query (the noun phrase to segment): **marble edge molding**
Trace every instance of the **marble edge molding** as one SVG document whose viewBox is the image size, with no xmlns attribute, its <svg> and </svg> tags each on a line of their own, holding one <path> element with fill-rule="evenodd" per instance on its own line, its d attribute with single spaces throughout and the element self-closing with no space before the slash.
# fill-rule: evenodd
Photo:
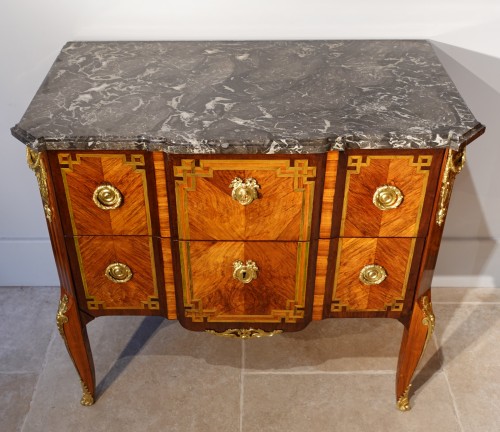
<svg viewBox="0 0 500 432">
<path fill-rule="evenodd" d="M 174 143 L 165 138 L 152 138 L 140 136 L 134 138 L 126 137 L 65 137 L 47 140 L 42 137 L 34 137 L 17 125 L 11 128 L 12 135 L 31 149 L 39 151 L 49 150 L 128 150 L 159 151 L 176 154 L 204 154 L 272 154 L 277 153 L 300 154 L 323 153 L 334 150 L 342 151 L 350 149 L 374 149 L 397 148 L 403 149 L 424 148 L 450 148 L 457 151 L 461 146 L 469 144 L 485 132 L 485 126 L 478 122 L 475 126 L 460 134 L 451 130 L 445 139 L 438 134 L 432 139 L 425 140 L 423 139 L 412 145 L 412 140 L 408 141 L 407 136 L 403 137 L 404 145 L 394 145 L 399 137 L 392 137 L 386 140 L 372 140 L 352 134 L 334 135 L 328 138 L 304 141 L 285 139 L 271 139 L 266 142 L 247 142 L 243 141 L 233 142 L 206 141 L 194 143 L 182 142 Z"/>
<path fill-rule="evenodd" d="M 432 44 L 426 40 L 315 40 L 309 41 L 174 41 L 69 42 L 65 44 L 20 121 L 11 130 L 13 136 L 34 150 L 139 150 L 183 154 L 272 154 L 276 153 L 303 154 L 352 149 L 418 149 L 449 148 L 457 150 L 483 133 L 485 128 L 476 120 L 437 57 Z"/>
</svg>

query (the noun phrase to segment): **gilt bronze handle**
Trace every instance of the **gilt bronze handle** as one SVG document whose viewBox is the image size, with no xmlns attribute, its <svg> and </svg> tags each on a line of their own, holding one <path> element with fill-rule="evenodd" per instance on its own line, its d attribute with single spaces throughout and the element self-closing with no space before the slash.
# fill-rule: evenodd
<svg viewBox="0 0 500 432">
<path fill-rule="evenodd" d="M 93 200 L 96 206 L 104 210 L 112 210 L 118 208 L 122 204 L 123 198 L 122 194 L 117 188 L 107 182 L 98 186 L 95 190 L 93 194 Z"/>
<path fill-rule="evenodd" d="M 388 185 L 384 185 L 377 188 L 373 196 L 373 204 L 381 210 L 385 210 L 394 209 L 398 207 L 402 202 L 404 197 L 400 189 L 394 186 Z"/>
<path fill-rule="evenodd" d="M 248 178 L 243 181 L 240 177 L 236 177 L 229 186 L 232 190 L 232 198 L 238 202 L 243 205 L 248 205 L 258 198 L 257 190 L 261 187 L 256 183 L 258 182 L 253 178 Z"/>
<path fill-rule="evenodd" d="M 106 268 L 105 273 L 106 277 L 115 283 L 123 283 L 127 282 L 132 278 L 133 274 L 130 268 L 125 264 L 116 262 L 111 264 Z"/>
<path fill-rule="evenodd" d="M 374 285 L 379 284 L 385 280 L 387 276 L 386 270 L 380 265 L 373 264 L 371 265 L 367 265 L 362 269 L 360 273 L 359 278 L 362 283 L 366 285 Z"/>
<path fill-rule="evenodd" d="M 246 284 L 257 278 L 257 273 L 259 269 L 254 261 L 247 260 L 245 265 L 241 260 L 237 260 L 233 262 L 233 277 L 241 282 Z"/>
</svg>

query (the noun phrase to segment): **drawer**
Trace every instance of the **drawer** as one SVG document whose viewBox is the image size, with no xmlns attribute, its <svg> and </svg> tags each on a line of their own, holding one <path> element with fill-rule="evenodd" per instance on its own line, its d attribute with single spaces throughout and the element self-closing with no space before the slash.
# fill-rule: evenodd
<svg viewBox="0 0 500 432">
<path fill-rule="evenodd" d="M 426 226 L 435 193 L 437 170 L 442 159 L 442 152 L 418 153 L 402 155 L 390 155 L 374 154 L 369 155 L 365 153 L 347 155 L 346 179 L 340 230 L 340 236 L 349 237 L 410 237 L 425 236 Z"/>
<path fill-rule="evenodd" d="M 310 155 L 299 158 L 269 158 L 241 159 L 235 158 L 221 159 L 206 157 L 196 159 L 192 158 L 178 158 L 173 160 L 172 172 L 175 191 L 178 238 L 184 240 L 252 240 L 306 241 L 310 239 L 313 216 L 313 201 L 318 178 L 317 167 L 320 155 Z"/>
<path fill-rule="evenodd" d="M 183 312 L 178 314 L 190 322 L 227 323 L 292 323 L 303 322 L 308 308 L 306 301 L 307 281 L 309 250 L 309 242 L 233 242 L 179 241 L 178 245 L 182 278 L 177 294 L 183 301 Z"/>
<path fill-rule="evenodd" d="M 141 153 L 125 153 L 121 154 L 95 153 L 62 152 L 57 154 L 58 179 L 64 189 L 69 217 L 69 224 L 66 220 L 64 228 L 67 234 L 82 235 L 151 235 L 151 226 L 147 183 L 146 179 L 145 156 Z M 66 207 L 62 201 L 61 207 Z"/>
<path fill-rule="evenodd" d="M 333 271 L 333 290 L 331 308 L 331 312 L 368 311 L 401 312 L 405 306 L 407 293 L 413 293 L 412 289 L 418 268 L 420 252 L 423 244 L 422 240 L 413 238 L 342 238 L 338 240 L 337 254 Z"/>
<path fill-rule="evenodd" d="M 155 260 L 155 252 L 154 239 L 146 236 L 85 236 L 66 239 L 69 245 L 73 243 L 76 256 L 74 274 L 81 274 L 79 291 L 80 305 L 84 306 L 91 314 L 101 314 L 107 310 L 127 310 L 127 313 L 133 313 L 133 310 L 148 310 L 148 315 L 160 310 L 160 301 L 158 289 L 159 283 L 157 275 L 158 266 Z M 164 247 L 170 248 L 167 242 Z"/>
</svg>

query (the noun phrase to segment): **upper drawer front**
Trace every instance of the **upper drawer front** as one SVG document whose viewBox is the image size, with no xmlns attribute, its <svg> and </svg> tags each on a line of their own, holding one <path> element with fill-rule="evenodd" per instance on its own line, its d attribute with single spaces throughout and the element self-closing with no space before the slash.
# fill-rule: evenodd
<svg viewBox="0 0 500 432">
<path fill-rule="evenodd" d="M 189 158 L 174 159 L 173 163 L 177 216 L 178 235 L 180 240 L 275 240 L 306 241 L 310 239 L 315 188 L 317 181 L 317 169 L 314 158 L 286 159 L 240 159 L 236 158 L 220 159 L 199 157 L 199 159 Z"/>
<path fill-rule="evenodd" d="M 234 322 L 283 323 L 296 323 L 305 321 L 307 274 L 309 251 L 309 242 L 219 242 L 195 241 L 191 242 L 179 241 L 182 292 L 176 292 L 184 301 L 182 316 L 193 323 L 229 323 Z"/>
<path fill-rule="evenodd" d="M 142 153 L 108 154 L 90 152 L 84 153 L 73 152 L 69 153 L 58 153 L 58 164 L 65 192 L 71 225 L 66 231 L 75 235 L 146 235 L 151 233 L 151 228 L 145 165 L 145 157 Z"/>
<path fill-rule="evenodd" d="M 421 153 L 394 155 L 373 154 L 373 150 L 371 154 L 347 154 L 346 180 L 340 232 L 340 236 L 351 237 L 415 237 L 425 235 L 425 223 L 421 224 L 422 218 L 428 218 L 429 211 L 423 211 L 432 204 L 435 191 L 435 172 L 442 157 L 441 153 Z"/>
</svg>

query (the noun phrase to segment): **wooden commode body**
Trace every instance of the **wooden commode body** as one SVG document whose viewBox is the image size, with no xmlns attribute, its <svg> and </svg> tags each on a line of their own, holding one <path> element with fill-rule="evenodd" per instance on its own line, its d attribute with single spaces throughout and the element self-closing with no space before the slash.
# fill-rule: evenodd
<svg viewBox="0 0 500 432">
<path fill-rule="evenodd" d="M 421 41 L 320 41 L 312 42 L 112 42 L 67 44 L 13 134 L 28 146 L 28 161 L 38 179 L 62 289 L 57 323 L 82 382 L 84 405 L 93 404 L 96 380 L 85 324 L 102 315 L 155 315 L 178 321 L 187 329 L 232 337 L 251 338 L 304 329 L 311 321 L 329 318 L 382 317 L 398 319 L 404 327 L 396 381 L 396 398 L 401 411 L 409 408 L 408 395 L 412 376 L 434 326 L 430 288 L 454 178 L 465 163 L 465 146 L 484 132 L 465 105 L 428 43 Z"/>
</svg>

